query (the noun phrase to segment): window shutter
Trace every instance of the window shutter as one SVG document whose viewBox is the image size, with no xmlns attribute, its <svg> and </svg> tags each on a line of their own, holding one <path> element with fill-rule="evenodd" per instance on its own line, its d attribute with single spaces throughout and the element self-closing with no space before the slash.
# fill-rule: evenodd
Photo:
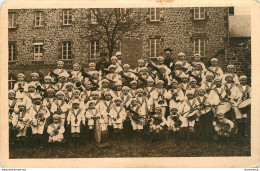
<svg viewBox="0 0 260 171">
<path fill-rule="evenodd" d="M 73 14 L 74 14 L 73 10 L 71 10 L 71 19 L 73 26 L 75 23 L 75 18 Z"/>
<path fill-rule="evenodd" d="M 91 22 L 91 10 L 93 9 L 89 9 L 87 12 L 87 18 L 88 22 Z"/>
<path fill-rule="evenodd" d="M 73 52 L 74 48 L 74 44 L 72 40 L 71 43 L 71 58 L 74 62 L 76 60 L 74 50 Z"/>
<path fill-rule="evenodd" d="M 150 8 L 147 8 L 146 15 L 146 22 L 149 22 L 150 20 Z"/>
<path fill-rule="evenodd" d="M 208 21 L 209 20 L 209 16 L 208 13 L 207 8 L 203 8 L 205 9 L 205 21 Z"/>
<path fill-rule="evenodd" d="M 61 10 L 60 14 L 59 12 L 60 16 L 60 22 L 62 26 L 63 24 L 63 10 Z"/>
<path fill-rule="evenodd" d="M 59 56 L 58 54 L 58 60 L 62 60 L 62 42 L 60 40 L 58 43 L 58 50 L 59 54 L 58 52 Z"/>
<path fill-rule="evenodd" d="M 155 16 L 156 14 L 156 19 L 159 19 L 160 21 L 161 12 L 161 8 L 156 8 L 156 12 Z"/>
<path fill-rule="evenodd" d="M 41 21 L 41 25 L 44 26 L 46 26 L 45 17 L 45 12 L 42 12 L 41 17 L 42 17 Z"/>
<path fill-rule="evenodd" d="M 194 20 L 194 8 L 192 8 L 190 9 L 191 17 L 191 21 Z"/>
</svg>

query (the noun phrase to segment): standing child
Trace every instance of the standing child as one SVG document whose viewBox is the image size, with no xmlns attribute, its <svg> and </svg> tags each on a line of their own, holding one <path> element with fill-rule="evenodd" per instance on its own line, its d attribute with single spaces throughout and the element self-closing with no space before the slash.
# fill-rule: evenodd
<svg viewBox="0 0 260 171">
<path fill-rule="evenodd" d="M 118 97 L 114 99 L 115 106 L 111 109 L 111 113 L 110 116 L 112 120 L 114 131 L 115 136 L 116 134 L 117 142 L 121 141 L 119 139 L 119 137 L 121 134 L 123 127 L 123 123 L 126 118 L 126 113 L 125 108 L 121 105 L 122 103 L 122 99 Z"/>
<path fill-rule="evenodd" d="M 42 98 L 39 94 L 34 96 L 34 103 L 30 109 L 29 111 L 31 123 L 32 123 L 31 126 L 33 137 L 35 144 L 42 148 L 43 143 L 45 142 L 43 138 L 44 131 L 46 119 L 47 118 L 50 116 L 50 113 L 47 107 L 42 104 Z"/>
<path fill-rule="evenodd" d="M 26 110 L 26 106 L 23 102 L 19 102 L 16 104 L 18 107 L 19 111 L 13 112 L 12 117 L 12 122 L 13 128 L 17 130 L 17 132 L 18 132 L 16 136 L 17 138 L 17 142 L 18 142 L 20 146 L 25 144 L 27 134 L 26 136 L 28 125 L 29 127 L 29 123 L 30 117 L 28 111 Z"/>
<path fill-rule="evenodd" d="M 60 115 L 56 114 L 54 114 L 53 117 L 53 123 L 49 125 L 47 129 L 47 134 L 48 132 L 49 136 L 48 142 L 51 143 L 51 148 L 55 148 L 59 146 L 59 144 L 63 142 L 64 138 L 63 133 L 64 135 L 65 130 L 64 126 L 61 124 Z"/>
<path fill-rule="evenodd" d="M 162 112 L 162 108 L 160 106 L 156 106 L 155 109 L 155 114 L 151 116 L 150 126 L 149 129 L 149 133 L 152 134 L 152 139 L 151 139 L 152 141 L 156 140 L 160 140 L 162 138 L 162 134 L 159 133 L 163 130 L 163 128 L 166 124 L 167 123 L 163 113 Z"/>
<path fill-rule="evenodd" d="M 71 136 L 73 139 L 75 149 L 78 145 L 80 140 L 80 127 L 82 123 L 85 127 L 85 121 L 84 110 L 82 110 L 79 106 L 80 103 L 79 100 L 75 99 L 72 103 L 72 107 L 69 111 L 67 119 L 67 126 L 71 125 Z"/>
</svg>

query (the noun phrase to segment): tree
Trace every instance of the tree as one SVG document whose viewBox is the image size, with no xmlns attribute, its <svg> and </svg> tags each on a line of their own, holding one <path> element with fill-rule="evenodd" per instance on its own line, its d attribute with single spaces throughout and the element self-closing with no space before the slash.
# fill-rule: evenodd
<svg viewBox="0 0 260 171">
<path fill-rule="evenodd" d="M 145 13 L 143 9 L 118 8 L 99 9 L 95 8 L 97 9 L 90 9 L 89 24 L 85 25 L 87 30 L 88 29 L 89 29 L 93 35 L 97 35 L 100 39 L 104 41 L 106 49 L 108 50 L 109 54 L 109 62 L 115 50 L 116 46 L 116 44 L 126 33 L 136 31 L 134 30 L 138 29 L 145 20 Z"/>
</svg>

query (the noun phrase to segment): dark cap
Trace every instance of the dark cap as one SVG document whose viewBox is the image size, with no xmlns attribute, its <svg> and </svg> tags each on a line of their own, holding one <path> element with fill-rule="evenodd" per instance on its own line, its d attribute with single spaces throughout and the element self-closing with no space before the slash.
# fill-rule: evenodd
<svg viewBox="0 0 260 171">
<path fill-rule="evenodd" d="M 165 48 L 167 49 L 164 49 L 165 54 L 167 52 L 171 53 L 173 50 L 169 48 Z"/>
</svg>

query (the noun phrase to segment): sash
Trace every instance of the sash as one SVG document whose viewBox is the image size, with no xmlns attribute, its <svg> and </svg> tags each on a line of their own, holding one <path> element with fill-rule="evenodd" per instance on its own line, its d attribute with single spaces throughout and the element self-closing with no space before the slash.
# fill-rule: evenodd
<svg viewBox="0 0 260 171">
<path fill-rule="evenodd" d="M 145 102 L 145 98 L 146 97 L 142 96 L 142 100 L 141 103 L 138 97 L 136 97 L 138 103 L 141 105 Z"/>
<path fill-rule="evenodd" d="M 114 105 L 114 109 L 117 114 L 116 120 L 120 115 L 120 114 L 123 109 L 122 105 L 119 110 L 120 111 L 117 111 L 117 107 L 115 106 Z"/>
<path fill-rule="evenodd" d="M 106 109 L 107 113 L 110 113 L 110 107 L 112 103 L 111 99 L 109 104 L 108 105 L 106 100 L 105 99 L 104 103 L 107 109 L 107 111 Z"/>
<path fill-rule="evenodd" d="M 147 96 L 149 100 L 151 96 L 151 94 L 155 89 L 155 87 L 152 87 L 149 92 L 148 87 L 145 87 L 145 89 L 148 93 Z"/>
<path fill-rule="evenodd" d="M 125 106 L 128 101 L 129 101 L 131 97 L 128 95 L 127 96 L 125 100 L 124 101 L 124 96 L 121 96 L 121 98 L 123 101 L 122 107 L 123 106 Z"/>
<path fill-rule="evenodd" d="M 9 108 L 14 108 L 15 105 L 17 101 L 18 100 L 14 99 L 11 104 L 12 105 L 8 104 Z"/>
<path fill-rule="evenodd" d="M 96 111 L 94 113 L 93 110 L 88 110 L 91 114 L 92 116 L 96 116 L 98 112 L 97 109 L 93 109 Z"/>
<path fill-rule="evenodd" d="M 78 110 L 76 114 L 75 113 L 74 109 L 72 107 L 71 111 L 75 118 L 74 122 L 75 122 L 76 125 L 78 121 L 77 117 L 80 113 L 81 111 L 80 107 Z"/>
<path fill-rule="evenodd" d="M 60 105 L 58 104 L 58 100 L 54 101 L 54 102 L 56 105 L 58 110 L 61 110 L 61 108 L 65 103 L 65 101 L 63 99 Z"/>
<path fill-rule="evenodd" d="M 217 93 L 220 99 L 223 100 L 223 97 L 221 96 L 224 91 L 223 87 L 222 89 L 221 87 L 221 92 L 218 91 L 216 86 L 213 90 Z"/>
<path fill-rule="evenodd" d="M 38 113 L 43 109 L 43 105 L 41 104 L 38 111 L 37 112 L 36 105 L 33 105 L 33 108 L 36 113 L 36 114 L 40 114 Z"/>
<path fill-rule="evenodd" d="M 186 100 L 186 102 L 189 106 L 192 110 L 193 109 L 196 101 L 195 102 L 195 98 L 194 100 L 193 98 L 192 105 L 189 100 Z"/>
<path fill-rule="evenodd" d="M 245 100 L 247 96 L 249 93 L 249 87 L 247 84 L 246 87 L 245 91 L 244 91 L 242 86 L 240 85 L 238 86 L 237 86 L 239 90 L 239 92 L 240 90 L 242 94 L 242 98 L 240 99 Z"/>
<path fill-rule="evenodd" d="M 202 101 L 201 101 L 200 97 L 197 97 L 198 102 L 201 104 L 205 104 L 205 102 L 207 98 L 205 95 Z"/>
<path fill-rule="evenodd" d="M 51 87 L 51 84 L 43 84 L 42 87 L 43 85 L 43 89 L 47 90 L 48 89 Z M 48 85 L 48 87 L 45 86 Z"/>
</svg>

